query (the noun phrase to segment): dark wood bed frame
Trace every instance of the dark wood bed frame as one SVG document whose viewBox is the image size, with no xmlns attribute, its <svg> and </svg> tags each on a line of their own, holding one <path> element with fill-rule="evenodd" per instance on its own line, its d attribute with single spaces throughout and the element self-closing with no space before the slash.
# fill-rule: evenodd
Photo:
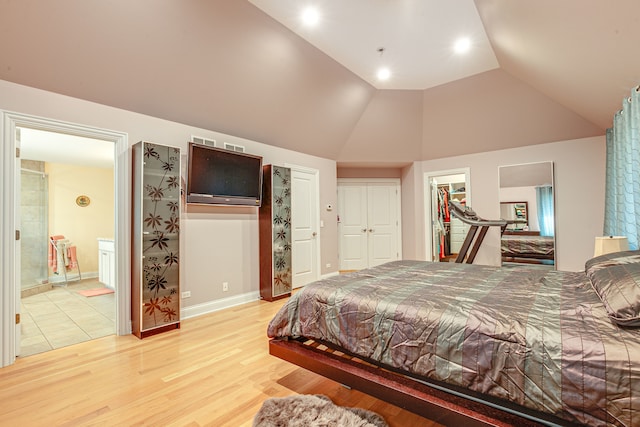
<svg viewBox="0 0 640 427">
<path fill-rule="evenodd" d="M 516 254 L 508 252 L 504 252 L 501 257 L 502 261 L 509 262 L 535 263 L 541 263 L 546 260 L 549 261 L 555 261 L 555 255 L 546 255 L 524 254 Z"/>
<path fill-rule="evenodd" d="M 371 363 L 330 348 L 310 340 L 280 339 L 271 339 L 269 343 L 270 354 L 330 379 L 410 411 L 433 421 L 449 426 L 516 426 L 520 427 L 550 425 L 572 426 L 573 424 L 550 415 L 506 404 L 477 395 L 472 395 L 465 391 L 451 389 L 450 387 L 411 378 L 404 374 L 376 366 Z"/>
<path fill-rule="evenodd" d="M 505 262 L 529 263 L 532 264 L 541 264 L 545 261 L 555 261 L 555 254 L 548 255 L 536 254 L 517 254 L 509 252 L 502 252 L 501 257 L 502 261 Z"/>
</svg>

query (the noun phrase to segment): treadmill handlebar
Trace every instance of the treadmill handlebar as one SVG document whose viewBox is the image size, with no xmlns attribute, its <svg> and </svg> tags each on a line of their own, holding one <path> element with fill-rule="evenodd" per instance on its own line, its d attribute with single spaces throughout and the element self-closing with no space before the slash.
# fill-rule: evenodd
<svg viewBox="0 0 640 427">
<path fill-rule="evenodd" d="M 453 215 L 465 223 L 469 224 L 473 226 L 495 226 L 504 227 L 510 222 L 506 220 L 485 220 L 477 216 L 477 214 L 471 208 L 461 205 L 458 201 L 451 200 L 449 203 L 450 211 Z"/>
</svg>

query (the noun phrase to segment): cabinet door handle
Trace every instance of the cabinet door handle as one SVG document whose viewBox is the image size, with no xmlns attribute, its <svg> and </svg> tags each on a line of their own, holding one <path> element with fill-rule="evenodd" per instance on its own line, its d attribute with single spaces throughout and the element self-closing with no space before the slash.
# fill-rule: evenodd
<svg viewBox="0 0 640 427">
<path fill-rule="evenodd" d="M 365 233 L 368 231 L 366 230 L 368 229 L 364 228 L 363 227 L 362 232 L 366 232 Z"/>
<path fill-rule="evenodd" d="M 317 232 L 313 232 L 312 235 L 312 237 L 316 237 L 317 236 Z"/>
<path fill-rule="evenodd" d="M 371 233 L 372 233 L 376 230 L 370 228 L 368 231 Z"/>
</svg>

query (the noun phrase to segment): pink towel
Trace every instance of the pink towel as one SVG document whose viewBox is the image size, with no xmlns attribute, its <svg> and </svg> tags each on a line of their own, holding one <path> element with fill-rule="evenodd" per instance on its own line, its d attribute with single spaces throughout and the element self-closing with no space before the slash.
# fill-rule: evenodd
<svg viewBox="0 0 640 427">
<path fill-rule="evenodd" d="M 57 240 L 65 239 L 63 235 L 55 235 L 50 237 L 49 241 L 48 250 L 48 264 L 52 269 L 54 273 L 57 272 L 57 254 L 55 245 Z"/>
<path fill-rule="evenodd" d="M 68 269 L 72 269 L 77 267 L 77 260 L 76 247 L 74 246 L 68 246 L 67 249 L 67 257 L 69 261 L 69 265 L 67 267 Z"/>
</svg>

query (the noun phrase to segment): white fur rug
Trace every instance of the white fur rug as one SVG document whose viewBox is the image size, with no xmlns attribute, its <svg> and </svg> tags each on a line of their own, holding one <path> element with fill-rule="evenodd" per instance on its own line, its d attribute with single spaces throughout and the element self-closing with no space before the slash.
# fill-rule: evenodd
<svg viewBox="0 0 640 427">
<path fill-rule="evenodd" d="M 335 405 L 328 397 L 320 395 L 296 395 L 283 398 L 273 398 L 266 400 L 254 418 L 253 427 L 360 427 L 389 427 L 381 416 L 373 412 L 357 408 L 348 408 Z"/>
</svg>

